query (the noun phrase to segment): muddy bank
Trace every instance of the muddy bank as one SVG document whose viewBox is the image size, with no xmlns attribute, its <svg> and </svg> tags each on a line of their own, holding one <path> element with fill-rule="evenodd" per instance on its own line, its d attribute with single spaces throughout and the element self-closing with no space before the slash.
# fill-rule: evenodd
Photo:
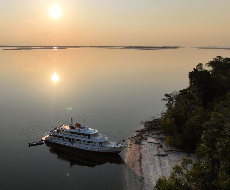
<svg viewBox="0 0 230 190">
<path fill-rule="evenodd" d="M 159 119 L 155 119 L 155 120 L 143 123 L 146 125 L 142 129 L 138 130 L 135 136 L 130 139 L 128 145 L 128 151 L 126 156 L 127 172 L 127 185 L 128 189 L 133 190 L 148 190 L 153 189 L 159 177 L 162 176 L 169 177 L 170 173 L 173 171 L 173 167 L 181 162 L 183 157 L 187 156 L 195 160 L 195 155 L 187 153 L 165 145 L 165 135 L 161 132 Z"/>
</svg>

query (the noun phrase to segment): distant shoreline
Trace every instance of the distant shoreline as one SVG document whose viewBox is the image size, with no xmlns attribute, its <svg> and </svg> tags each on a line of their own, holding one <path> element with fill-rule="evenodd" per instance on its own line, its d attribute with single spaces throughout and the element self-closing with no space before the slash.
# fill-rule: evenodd
<svg viewBox="0 0 230 190">
<path fill-rule="evenodd" d="M 217 49 L 226 50 L 230 50 L 230 47 L 195 47 L 198 49 L 211 49 L 216 50 Z"/>
<path fill-rule="evenodd" d="M 115 49 L 134 50 L 157 50 L 176 49 L 185 48 L 187 47 L 177 46 L 10 46 L 0 45 L 0 48 L 4 48 L 1 50 L 53 50 L 70 49 L 74 49 L 89 48 L 108 49 Z M 230 47 L 225 47 L 207 46 L 202 46 L 200 47 L 188 47 L 191 48 L 198 49 L 217 50 L 230 50 Z"/>
<path fill-rule="evenodd" d="M 85 48 L 95 48 L 112 49 L 121 49 L 146 50 L 152 50 L 169 49 L 174 49 L 183 48 L 180 46 L 0 46 L 0 48 L 4 48 L 1 50 L 34 50 L 49 49 L 53 50 L 64 49 L 68 49 Z"/>
</svg>

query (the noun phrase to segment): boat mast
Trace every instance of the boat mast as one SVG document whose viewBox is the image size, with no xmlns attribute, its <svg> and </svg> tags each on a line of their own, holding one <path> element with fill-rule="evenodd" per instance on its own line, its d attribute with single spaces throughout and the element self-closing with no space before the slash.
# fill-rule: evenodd
<svg viewBox="0 0 230 190">
<path fill-rule="evenodd" d="M 84 125 L 84 112 L 83 114 L 83 127 Z"/>
</svg>

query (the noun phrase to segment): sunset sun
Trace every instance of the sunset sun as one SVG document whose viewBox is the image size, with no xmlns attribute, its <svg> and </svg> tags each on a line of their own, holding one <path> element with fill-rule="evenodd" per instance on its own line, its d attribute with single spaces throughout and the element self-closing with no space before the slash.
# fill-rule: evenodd
<svg viewBox="0 0 230 190">
<path fill-rule="evenodd" d="M 59 76 L 55 73 L 57 72 L 55 72 L 52 77 L 53 82 L 57 82 L 59 80 Z"/>
<path fill-rule="evenodd" d="M 49 11 L 51 16 L 54 18 L 55 18 L 59 17 L 61 13 L 61 9 L 57 6 L 53 6 L 49 9 L 51 10 Z"/>
</svg>

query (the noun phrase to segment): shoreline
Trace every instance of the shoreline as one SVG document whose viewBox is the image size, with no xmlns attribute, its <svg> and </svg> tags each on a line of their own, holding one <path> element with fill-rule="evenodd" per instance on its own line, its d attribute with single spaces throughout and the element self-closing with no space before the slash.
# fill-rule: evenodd
<svg viewBox="0 0 230 190">
<path fill-rule="evenodd" d="M 176 164 L 180 165 L 182 158 L 186 156 L 192 158 L 193 162 L 195 159 L 195 154 L 189 154 L 186 152 L 165 145 L 165 135 L 161 132 L 159 119 L 154 120 L 149 122 L 145 122 L 142 129 L 137 131 L 136 136 L 130 138 L 128 145 L 128 150 L 125 161 L 127 168 L 126 166 L 127 189 L 134 190 L 153 190 L 156 183 L 158 179 L 162 176 L 168 178 L 173 170 L 173 168 Z"/>
</svg>

